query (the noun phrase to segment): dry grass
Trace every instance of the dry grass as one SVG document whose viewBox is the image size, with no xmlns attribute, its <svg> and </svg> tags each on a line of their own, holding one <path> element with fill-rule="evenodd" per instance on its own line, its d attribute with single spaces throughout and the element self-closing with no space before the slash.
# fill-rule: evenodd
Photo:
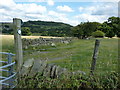
<svg viewBox="0 0 120 90">
<path fill-rule="evenodd" d="M 61 38 L 63 37 L 58 37 L 46 36 L 22 36 L 22 38 L 34 39 L 42 37 L 43 38 Z M 4 40 L 9 39 L 7 40 L 14 39 L 14 35 L 0 35 L 0 39 L 1 38 Z"/>
<path fill-rule="evenodd" d="M 7 52 L 9 52 L 14 51 L 14 45 L 13 47 L 14 43 L 14 35 L 0 35 L 0 51 Z M 28 39 L 34 39 L 42 37 L 43 38 L 63 38 L 61 37 L 57 37 L 43 36 L 22 36 L 22 38 L 28 38 L 26 39 L 30 38 Z M 13 53 L 15 52 L 11 52 Z"/>
<path fill-rule="evenodd" d="M 115 36 L 116 37 L 111 37 L 115 39 L 119 39 L 119 38 Z M 112 38 L 105 37 L 103 38 L 110 39 Z"/>
<path fill-rule="evenodd" d="M 63 37 L 58 37 L 46 36 L 22 36 L 22 38 L 25 38 L 34 39 L 42 37 L 43 38 L 61 38 Z"/>
</svg>

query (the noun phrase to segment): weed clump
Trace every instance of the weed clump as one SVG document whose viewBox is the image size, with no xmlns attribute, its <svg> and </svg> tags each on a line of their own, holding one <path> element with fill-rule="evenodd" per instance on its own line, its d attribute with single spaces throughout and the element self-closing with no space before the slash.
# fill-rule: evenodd
<svg viewBox="0 0 120 90">
<path fill-rule="evenodd" d="M 81 75 L 67 76 L 67 77 L 63 75 L 61 78 L 56 78 L 52 79 L 48 77 L 40 76 L 42 75 L 38 73 L 35 77 L 27 77 L 29 76 L 22 77 L 18 84 L 17 88 L 43 88 L 47 89 L 52 88 L 70 88 L 74 89 L 77 88 L 81 89 L 86 88 L 98 88 L 102 89 L 106 88 L 109 89 L 107 88 L 112 88 L 114 89 L 119 88 L 118 79 L 118 73 L 114 73 L 116 72 L 112 73 L 108 75 L 101 76 L 97 76 Z"/>
</svg>

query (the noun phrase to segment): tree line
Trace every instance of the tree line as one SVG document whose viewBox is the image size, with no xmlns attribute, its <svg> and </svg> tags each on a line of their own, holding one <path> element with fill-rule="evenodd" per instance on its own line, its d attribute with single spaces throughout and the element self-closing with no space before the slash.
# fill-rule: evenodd
<svg viewBox="0 0 120 90">
<path fill-rule="evenodd" d="M 83 22 L 85 23 L 82 22 L 78 25 L 74 27 L 71 29 L 73 34 L 73 36 L 80 38 L 86 38 L 91 36 L 98 37 L 104 37 L 104 36 L 112 38 L 113 37 L 116 35 L 118 37 L 120 37 L 120 25 L 119 27 L 120 23 L 119 25 L 120 21 L 120 18 L 118 17 L 109 17 L 108 20 L 102 23 L 96 22 L 91 22 L 87 21 L 89 22 Z"/>
<path fill-rule="evenodd" d="M 23 27 L 22 25 L 22 29 L 23 35 L 30 35 L 30 34 L 34 35 L 49 36 L 63 36 L 61 37 L 66 36 L 71 36 L 71 28 L 72 26 L 68 24 L 66 24 L 59 22 L 55 22 L 41 21 L 27 21 L 29 22 L 24 22 Z"/>
<path fill-rule="evenodd" d="M 76 26 L 71 26 L 71 25 L 59 22 L 55 22 L 41 21 L 30 21 L 24 22 L 24 24 L 22 26 L 22 35 L 31 35 L 52 36 L 57 36 L 61 37 L 68 36 L 70 37 L 71 36 L 77 37 L 83 39 L 81 38 L 86 38 L 91 36 L 96 37 L 105 37 L 103 36 L 109 37 L 111 38 L 115 36 L 120 37 L 120 18 L 118 17 L 109 17 L 106 21 L 102 23 L 96 22 L 82 22 Z M 2 29 L 2 33 L 9 34 L 13 34 L 13 29 L 10 28 L 8 31 L 9 25 L 4 25 L 5 28 Z"/>
</svg>

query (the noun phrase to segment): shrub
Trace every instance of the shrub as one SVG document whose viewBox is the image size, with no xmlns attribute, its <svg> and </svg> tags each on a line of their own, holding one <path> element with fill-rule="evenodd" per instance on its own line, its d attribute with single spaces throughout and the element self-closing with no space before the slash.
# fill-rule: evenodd
<svg viewBox="0 0 120 90">
<path fill-rule="evenodd" d="M 117 38 L 118 36 L 120 39 L 120 32 L 118 32 L 117 34 Z"/>
<path fill-rule="evenodd" d="M 32 34 L 29 27 L 22 27 L 22 35 L 26 36 L 30 36 Z"/>
<path fill-rule="evenodd" d="M 105 33 L 101 31 L 98 30 L 92 33 L 93 38 L 94 37 L 104 37 Z"/>
<path fill-rule="evenodd" d="M 48 77 L 41 76 L 41 74 L 37 74 L 37 75 L 33 77 L 25 76 L 27 77 L 23 77 L 19 80 L 21 81 L 18 81 L 18 84 L 16 88 L 42 88 L 47 89 L 52 88 L 56 89 L 59 88 L 63 89 L 65 88 L 69 88 L 73 89 L 73 90 L 78 88 L 79 89 L 88 88 L 93 89 L 91 88 L 95 89 L 94 88 L 98 89 L 102 89 L 104 90 L 104 88 L 109 89 L 115 89 L 119 88 L 119 77 L 118 79 L 119 74 L 115 72 L 111 72 L 111 73 L 103 75 L 98 76 L 94 75 L 94 76 L 89 75 L 91 76 L 87 75 L 81 75 L 65 76 L 63 75 L 62 77 L 53 79 Z"/>
<path fill-rule="evenodd" d="M 115 33 L 111 30 L 110 30 L 106 32 L 105 36 L 111 38 L 115 36 Z"/>
</svg>

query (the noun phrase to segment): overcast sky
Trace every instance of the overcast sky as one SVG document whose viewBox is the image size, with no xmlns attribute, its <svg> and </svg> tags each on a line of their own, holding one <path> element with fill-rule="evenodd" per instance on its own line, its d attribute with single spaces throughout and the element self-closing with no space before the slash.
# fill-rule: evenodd
<svg viewBox="0 0 120 90">
<path fill-rule="evenodd" d="M 109 17 L 114 16 L 118 16 L 118 0 L 1 0 L 0 3 L 0 22 L 12 22 L 12 19 L 15 18 L 19 18 L 23 20 L 24 21 L 33 20 L 50 21 L 61 22 L 70 24 L 74 26 L 81 23 L 82 22 L 90 21 L 94 21 L 101 22 L 101 23 L 107 20 L 108 18 Z"/>
</svg>

